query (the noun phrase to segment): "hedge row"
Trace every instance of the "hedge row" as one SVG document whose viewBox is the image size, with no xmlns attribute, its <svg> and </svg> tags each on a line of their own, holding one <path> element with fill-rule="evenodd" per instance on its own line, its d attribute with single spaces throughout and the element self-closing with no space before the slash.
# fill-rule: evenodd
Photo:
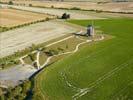
<svg viewBox="0 0 133 100">
<path fill-rule="evenodd" d="M 0 26 L 0 32 L 3 32 L 11 30 L 18 28 L 19 28 L 33 24 L 39 23 L 40 22 L 44 22 L 49 20 L 51 19 L 47 17 L 46 19 L 39 20 L 27 23 L 25 23 L 23 24 L 10 27 L 4 27 Z"/>
<path fill-rule="evenodd" d="M 110 13 L 114 13 L 127 14 L 133 14 L 133 12 L 118 12 L 110 11 L 106 11 L 95 9 L 82 9 L 78 7 L 66 8 L 61 8 L 63 7 L 60 8 L 52 6 L 51 7 L 52 8 L 57 9 L 70 10 L 74 10 L 87 11 L 93 11 L 97 13 L 103 12 Z M 49 7 L 41 6 L 33 6 L 32 4 L 32 7 L 47 8 L 49 8 Z"/>
</svg>

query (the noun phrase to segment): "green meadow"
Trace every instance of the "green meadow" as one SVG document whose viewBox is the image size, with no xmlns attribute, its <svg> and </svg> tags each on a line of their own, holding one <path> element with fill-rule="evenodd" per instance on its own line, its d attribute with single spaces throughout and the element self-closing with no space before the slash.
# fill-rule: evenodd
<svg viewBox="0 0 133 100">
<path fill-rule="evenodd" d="M 111 19 L 97 20 L 93 20 L 94 25 L 96 29 L 97 30 L 101 30 L 103 34 L 106 34 L 112 37 L 111 39 L 106 39 L 101 41 L 90 43 L 87 44 L 81 47 L 79 51 L 74 54 L 68 55 L 67 56 L 44 69 L 44 70 L 35 77 L 35 91 L 36 89 L 34 96 L 33 96 L 35 100 L 133 100 L 133 19 L 123 18 L 121 19 Z M 86 27 L 87 25 L 92 23 L 92 21 L 90 20 L 69 20 L 68 22 L 84 26 Z"/>
</svg>

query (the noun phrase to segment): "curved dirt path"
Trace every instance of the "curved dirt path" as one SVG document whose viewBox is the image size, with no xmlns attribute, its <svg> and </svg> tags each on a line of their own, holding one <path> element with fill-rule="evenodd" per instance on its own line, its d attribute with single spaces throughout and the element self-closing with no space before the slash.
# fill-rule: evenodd
<svg viewBox="0 0 133 100">
<path fill-rule="evenodd" d="M 39 67 L 42 68 L 48 65 L 48 64 L 53 57 L 57 57 L 58 56 L 67 54 L 76 53 L 79 49 L 80 46 L 86 43 L 88 43 L 94 41 L 99 41 L 104 39 L 103 35 L 100 39 L 91 40 L 87 40 L 84 42 L 80 42 L 82 43 L 77 44 L 76 48 L 72 51 L 67 52 L 56 55 L 49 57 L 47 59 L 43 65 Z M 79 38 L 79 37 L 78 36 L 78 38 Z"/>
<path fill-rule="evenodd" d="M 40 65 L 39 61 L 40 55 L 40 51 L 38 51 L 36 57 L 36 61 L 38 69 L 41 67 L 39 67 Z"/>
<path fill-rule="evenodd" d="M 68 54 L 74 53 L 78 51 L 79 50 L 79 46 L 88 42 L 91 42 L 91 40 L 89 41 L 87 41 L 79 43 L 76 47 L 74 51 L 67 52 L 56 55 L 52 56 L 47 58 L 46 62 L 41 66 L 39 67 L 42 68 L 48 65 L 48 64 L 52 58 L 58 56 Z"/>
</svg>

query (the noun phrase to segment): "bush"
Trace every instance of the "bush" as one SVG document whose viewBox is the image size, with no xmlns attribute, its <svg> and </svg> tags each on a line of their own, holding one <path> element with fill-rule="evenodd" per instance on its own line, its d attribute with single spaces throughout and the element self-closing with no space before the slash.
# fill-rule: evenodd
<svg viewBox="0 0 133 100">
<path fill-rule="evenodd" d="M 51 7 L 52 8 L 54 8 L 53 4 Z"/>
<path fill-rule="evenodd" d="M 49 21 L 50 19 L 48 17 L 44 20 Z"/>
<path fill-rule="evenodd" d="M 59 47 L 57 49 L 62 52 L 64 51 L 64 49 Z"/>
<path fill-rule="evenodd" d="M 24 94 L 28 94 L 26 93 L 30 90 L 31 84 L 31 82 L 30 81 L 26 81 L 22 86 L 22 93 Z"/>
<path fill-rule="evenodd" d="M 29 4 L 29 7 L 32 7 L 32 4 Z"/>
<path fill-rule="evenodd" d="M 68 49 L 68 45 L 66 45 L 66 49 Z"/>
<path fill-rule="evenodd" d="M 47 51 L 49 52 L 44 52 L 48 55 L 46 56 L 51 56 L 59 54 L 58 53 L 58 51 L 54 50 L 50 49 L 52 50 Z"/>
<path fill-rule="evenodd" d="M 20 94 L 22 90 L 22 87 L 20 86 L 15 87 L 12 91 L 14 91 L 12 93 L 14 94 L 12 96 L 16 97 L 16 96 Z"/>
</svg>

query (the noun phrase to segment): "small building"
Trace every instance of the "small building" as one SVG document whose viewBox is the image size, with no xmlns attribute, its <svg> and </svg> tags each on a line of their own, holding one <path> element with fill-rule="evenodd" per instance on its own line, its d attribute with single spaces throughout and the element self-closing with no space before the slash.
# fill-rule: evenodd
<svg viewBox="0 0 133 100">
<path fill-rule="evenodd" d="M 88 25 L 87 28 L 87 36 L 94 36 L 95 35 L 94 28 L 92 25 Z"/>
</svg>

